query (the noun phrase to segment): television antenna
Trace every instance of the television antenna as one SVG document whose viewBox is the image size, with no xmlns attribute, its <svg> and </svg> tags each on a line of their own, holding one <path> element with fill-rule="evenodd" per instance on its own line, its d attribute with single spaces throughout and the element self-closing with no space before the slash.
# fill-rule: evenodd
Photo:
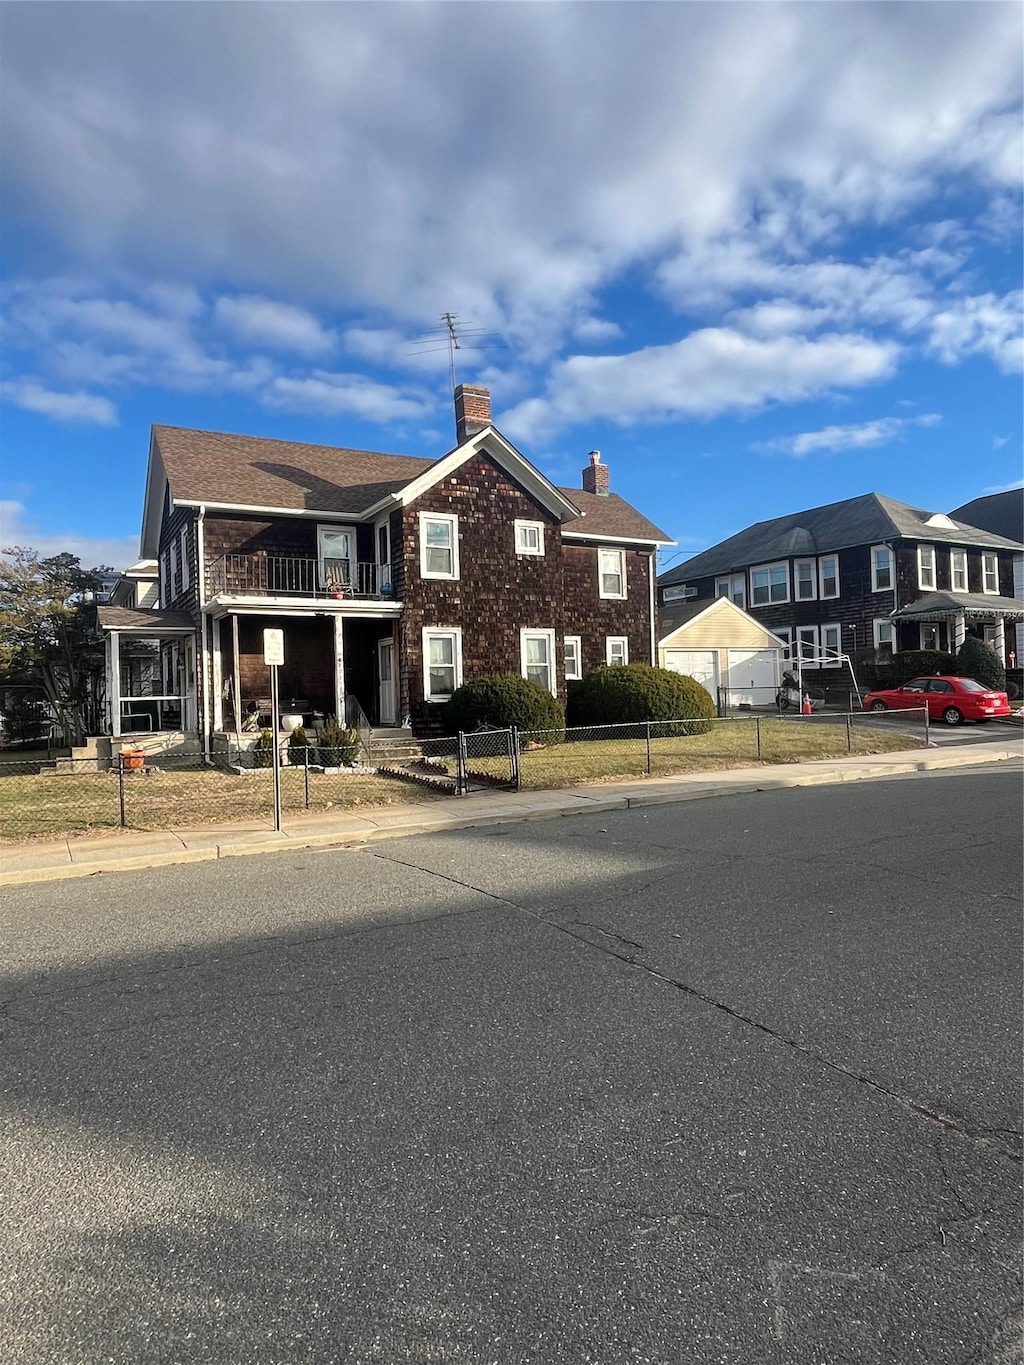
<svg viewBox="0 0 1024 1365">
<path fill-rule="evenodd" d="M 463 325 L 457 314 L 446 312 L 441 315 L 439 326 L 428 331 L 413 341 L 411 354 L 420 355 L 448 351 L 450 391 L 454 393 L 456 377 L 456 352 L 465 348 L 473 350 L 494 348 L 505 344 L 498 335 L 481 327 Z"/>
</svg>

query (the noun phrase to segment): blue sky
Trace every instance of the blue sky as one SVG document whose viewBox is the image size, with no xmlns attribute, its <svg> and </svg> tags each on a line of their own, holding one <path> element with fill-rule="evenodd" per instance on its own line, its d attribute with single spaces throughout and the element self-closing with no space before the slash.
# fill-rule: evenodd
<svg viewBox="0 0 1024 1365">
<path fill-rule="evenodd" d="M 489 336 L 487 348 L 460 350 L 458 379 L 490 386 L 497 426 L 558 483 L 575 485 L 589 449 L 602 449 L 614 486 L 692 553 L 759 519 L 873 490 L 938 511 L 1021 480 L 1021 8 L 1013 3 L 587 4 L 7 4 L 5 5 L 0 149 L 4 215 L 2 540 L 123 565 L 136 556 L 149 424 L 159 422 L 436 457 L 453 442 L 446 354 L 414 345 L 448 311 Z"/>
</svg>

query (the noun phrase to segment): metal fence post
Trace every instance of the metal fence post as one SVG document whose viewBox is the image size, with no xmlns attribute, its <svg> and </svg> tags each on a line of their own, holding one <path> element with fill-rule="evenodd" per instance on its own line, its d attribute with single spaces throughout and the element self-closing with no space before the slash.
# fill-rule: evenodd
<svg viewBox="0 0 1024 1365">
<path fill-rule="evenodd" d="M 925 742 L 926 746 L 930 745 L 930 713 L 927 704 L 923 707 L 924 715 Z"/>
<path fill-rule="evenodd" d="M 310 749 L 307 744 L 303 749 L 304 761 L 304 789 L 305 809 L 308 810 L 310 806 L 309 769 L 309 755 Z"/>
<path fill-rule="evenodd" d="M 119 807 L 120 817 L 120 826 L 123 828 L 127 827 L 125 804 L 124 773 L 124 762 L 123 753 L 119 753 L 118 758 Z"/>
<path fill-rule="evenodd" d="M 848 752 L 852 752 L 852 713 L 847 715 L 845 719 L 846 727 Z"/>
<path fill-rule="evenodd" d="M 456 795 L 461 796 L 466 795 L 468 790 L 468 757 L 465 733 L 459 730 L 457 737 L 457 776 Z"/>
<path fill-rule="evenodd" d="M 647 775 L 650 776 L 652 772 L 651 759 L 651 724 L 649 720 L 646 723 L 646 767 Z"/>
<path fill-rule="evenodd" d="M 518 792 L 521 788 L 520 757 L 520 740 L 518 727 L 512 726 L 510 730 L 510 753 L 512 769 L 512 789 Z"/>
<path fill-rule="evenodd" d="M 761 722 L 761 716 L 755 717 L 756 737 L 756 754 L 758 761 L 762 761 L 762 745 Z"/>
</svg>

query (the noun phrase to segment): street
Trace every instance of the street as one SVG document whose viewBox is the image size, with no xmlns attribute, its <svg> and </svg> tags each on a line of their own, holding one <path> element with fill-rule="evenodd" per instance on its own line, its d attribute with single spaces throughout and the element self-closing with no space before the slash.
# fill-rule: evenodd
<svg viewBox="0 0 1024 1365">
<path fill-rule="evenodd" d="M 292 852 L 17 888 L 0 898 L 4 1230 L 0 1243 L 0 1340 L 9 1365 L 283 1365 L 287 1362 L 494 1365 L 756 1362 L 986 1365 L 1020 1360 L 1021 767 L 1016 765 L 728 797 L 403 839 L 350 850 Z"/>
</svg>

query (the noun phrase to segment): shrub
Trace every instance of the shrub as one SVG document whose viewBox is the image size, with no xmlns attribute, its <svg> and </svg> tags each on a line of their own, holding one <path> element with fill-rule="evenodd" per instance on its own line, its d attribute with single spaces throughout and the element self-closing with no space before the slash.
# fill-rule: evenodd
<svg viewBox="0 0 1024 1365">
<path fill-rule="evenodd" d="M 291 764 L 297 766 L 303 766 L 313 758 L 310 741 L 303 726 L 299 725 L 294 728 L 288 739 L 288 756 Z"/>
<path fill-rule="evenodd" d="M 272 732 L 266 728 L 262 728 L 252 749 L 253 767 L 263 769 L 272 767 L 275 741 Z"/>
<path fill-rule="evenodd" d="M 1005 667 L 994 649 L 980 639 L 967 636 L 956 657 L 956 671 L 963 676 L 972 678 L 992 690 L 1005 691 L 1007 682 Z"/>
<path fill-rule="evenodd" d="M 317 746 L 319 762 L 326 767 L 354 767 L 359 756 L 360 742 L 358 732 L 342 727 L 334 716 L 327 716 L 317 731 Z"/>
<path fill-rule="evenodd" d="M 585 677 L 574 695 L 570 723 L 579 726 L 696 719 L 708 722 L 716 715 L 715 703 L 706 689 L 690 677 L 645 664 L 602 666 Z M 703 733 L 711 728 L 709 723 L 699 727 L 687 726 L 686 733 Z"/>
<path fill-rule="evenodd" d="M 1013 680 L 1007 680 L 1005 689 L 1009 700 L 1018 700 L 1021 695 L 1021 689 Z"/>
<path fill-rule="evenodd" d="M 473 731 L 481 725 L 503 728 L 513 726 L 521 730 L 551 730 L 564 731 L 565 717 L 560 703 L 541 685 L 516 675 L 479 678 L 463 684 L 452 695 L 445 712 L 445 724 L 449 733 Z"/>
<path fill-rule="evenodd" d="M 955 656 L 941 651 L 923 650 L 906 650 L 893 655 L 892 670 L 893 685 L 898 686 L 915 677 L 926 675 L 956 675 L 959 667 Z"/>
</svg>

